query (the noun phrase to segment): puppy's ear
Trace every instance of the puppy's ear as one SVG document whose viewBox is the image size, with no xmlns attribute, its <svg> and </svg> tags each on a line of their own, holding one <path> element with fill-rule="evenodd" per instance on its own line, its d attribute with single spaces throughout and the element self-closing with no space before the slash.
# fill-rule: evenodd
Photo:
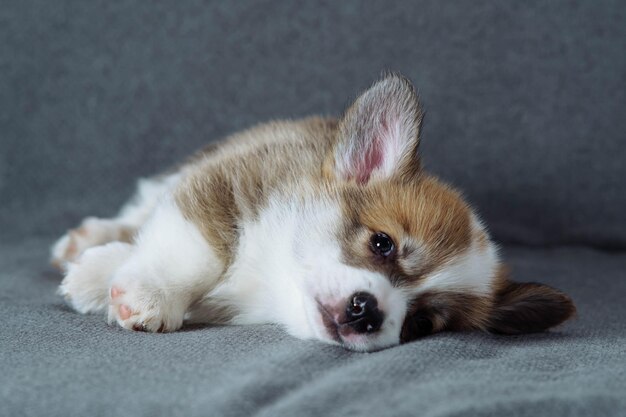
<svg viewBox="0 0 626 417">
<path fill-rule="evenodd" d="M 534 283 L 518 283 L 506 280 L 502 285 L 496 296 L 493 308 L 488 323 L 488 330 L 495 333 L 510 334 L 516 334 L 540 332 L 560 324 L 570 318 L 575 313 L 576 309 L 571 299 L 565 294 L 544 284 Z"/>
<path fill-rule="evenodd" d="M 418 174 L 420 166 L 418 151 L 420 128 L 423 116 L 415 90 L 406 78 L 392 74 L 379 81 L 363 93 L 345 113 L 339 124 L 338 137 L 331 163 L 336 177 L 349 181 L 353 180 L 360 184 L 364 184 L 370 181 L 385 179 L 395 176 L 402 178 Z"/>
</svg>

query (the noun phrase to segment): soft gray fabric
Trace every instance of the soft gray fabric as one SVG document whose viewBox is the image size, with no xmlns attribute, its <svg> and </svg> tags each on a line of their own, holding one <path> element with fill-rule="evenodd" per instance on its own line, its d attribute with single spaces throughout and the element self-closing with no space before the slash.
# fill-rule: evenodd
<svg viewBox="0 0 626 417">
<path fill-rule="evenodd" d="M 624 178 L 626 174 L 626 2 L 620 0 L 525 2 L 469 1 L 320 1 L 294 2 L 198 1 L 20 0 L 0 4 L 0 217 L 4 235 L 59 233 L 87 214 L 111 215 L 129 194 L 135 176 L 155 174 L 207 142 L 230 132 L 270 118 L 303 116 L 315 113 L 337 114 L 355 93 L 370 84 L 384 68 L 402 71 L 416 82 L 427 108 L 423 150 L 427 166 L 464 190 L 501 240 L 538 244 L 572 242 L 614 247 L 626 245 Z M 14 223 L 16 215 L 27 218 L 6 230 L 4 224 Z"/>
<path fill-rule="evenodd" d="M 0 260 L 0 314 L 4 320 L 0 336 L 0 415 L 45 416 L 367 416 L 619 416 L 626 415 L 626 341 L 625 332 L 626 256 L 583 249 L 534 250 L 517 248 L 504 250 L 519 280 L 542 280 L 570 292 L 579 307 L 579 319 L 552 333 L 518 337 L 499 337 L 476 333 L 445 333 L 375 353 L 361 354 L 316 342 L 295 340 L 274 326 L 192 328 L 170 334 L 136 333 L 106 326 L 103 316 L 82 316 L 67 309 L 53 293 L 60 278 L 44 264 L 49 240 L 29 239 L 17 245 L 3 245 Z"/>
</svg>

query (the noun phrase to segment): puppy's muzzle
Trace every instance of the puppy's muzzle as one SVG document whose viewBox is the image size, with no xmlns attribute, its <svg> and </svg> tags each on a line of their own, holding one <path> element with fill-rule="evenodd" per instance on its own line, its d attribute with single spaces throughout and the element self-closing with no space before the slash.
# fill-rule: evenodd
<svg viewBox="0 0 626 417">
<path fill-rule="evenodd" d="M 385 313 L 378 308 L 378 301 L 374 295 L 366 292 L 358 292 L 350 296 L 347 301 L 334 304 L 325 304 L 318 299 L 316 299 L 323 324 L 329 335 L 332 339 L 338 342 L 344 342 L 354 336 L 366 336 L 378 332 L 381 328 L 385 318 Z"/>
</svg>

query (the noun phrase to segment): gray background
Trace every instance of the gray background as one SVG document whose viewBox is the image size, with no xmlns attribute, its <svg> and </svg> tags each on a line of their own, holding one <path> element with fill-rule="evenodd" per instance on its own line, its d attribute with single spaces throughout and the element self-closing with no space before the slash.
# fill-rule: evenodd
<svg viewBox="0 0 626 417">
<path fill-rule="evenodd" d="M 619 1 L 487 2 L 378 2 L 330 1 L 326 2 L 16 1 L 0 5 L 0 182 L 2 227 L 7 235 L 59 233 L 87 214 L 111 215 L 130 194 L 135 176 L 155 174 L 207 142 L 260 121 L 313 114 L 338 114 L 356 93 L 376 79 L 383 68 L 401 71 L 416 83 L 427 109 L 423 151 L 427 167 L 465 191 L 501 241 L 535 244 L 585 243 L 620 248 L 626 244 L 625 206 L 626 150 L 626 7 Z"/>
<path fill-rule="evenodd" d="M 626 415 L 625 329 L 626 210 L 626 4 L 622 1 L 427 2 L 351 1 L 306 2 L 96 1 L 21 1 L 0 2 L 0 318 L 0 415 L 199 415 L 357 415 L 486 416 Z M 518 280 L 549 282 L 574 296 L 580 317 L 551 333 L 507 338 L 480 334 L 442 334 L 373 354 L 356 354 L 314 342 L 295 340 L 274 326 L 186 328 L 183 332 L 165 335 L 135 334 L 106 326 L 101 316 L 81 316 L 71 312 L 53 292 L 61 278 L 46 265 L 47 251 L 54 238 L 87 215 L 112 215 L 132 191 L 134 178 L 159 172 L 201 146 L 231 132 L 268 119 L 339 113 L 358 91 L 368 86 L 384 68 L 401 71 L 416 83 L 427 111 L 422 148 L 426 167 L 462 189 L 478 209 L 500 242 Z"/>
</svg>

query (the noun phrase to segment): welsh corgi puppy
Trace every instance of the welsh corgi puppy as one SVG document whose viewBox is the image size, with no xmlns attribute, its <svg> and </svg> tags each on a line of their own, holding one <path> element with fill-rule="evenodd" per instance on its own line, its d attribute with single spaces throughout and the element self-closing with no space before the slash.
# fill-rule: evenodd
<svg viewBox="0 0 626 417">
<path fill-rule="evenodd" d="M 388 74 L 359 96 L 339 119 L 314 117 L 301 120 L 270 122 L 233 135 L 220 143 L 207 146 L 173 171 L 139 182 L 137 193 L 114 219 L 86 218 L 81 225 L 60 238 L 52 248 L 52 262 L 66 272 L 59 291 L 76 311 L 83 313 L 108 312 L 108 322 L 130 330 L 154 332 L 175 332 L 184 322 L 234 324 L 279 323 L 294 337 L 316 339 L 358 351 L 378 350 L 444 330 L 478 330 L 508 334 L 544 331 L 567 320 L 576 312 L 572 300 L 562 292 L 540 283 L 511 282 L 484 225 L 456 190 L 423 172 L 420 162 L 420 129 L 423 113 L 412 84 L 400 75 Z"/>
</svg>

